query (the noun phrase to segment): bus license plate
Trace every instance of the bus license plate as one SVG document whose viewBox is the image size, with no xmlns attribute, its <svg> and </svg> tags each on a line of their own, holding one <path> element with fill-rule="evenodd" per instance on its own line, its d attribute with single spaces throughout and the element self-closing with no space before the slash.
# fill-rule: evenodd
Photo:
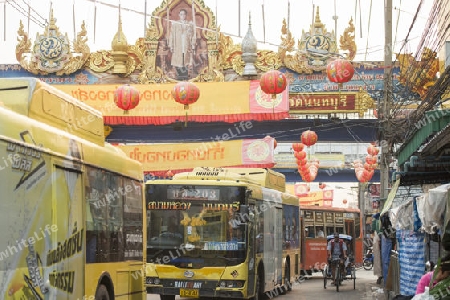
<svg viewBox="0 0 450 300">
<path fill-rule="evenodd" d="M 197 289 L 180 289 L 180 297 L 185 297 L 198 298 L 199 296 L 199 290 Z"/>
</svg>

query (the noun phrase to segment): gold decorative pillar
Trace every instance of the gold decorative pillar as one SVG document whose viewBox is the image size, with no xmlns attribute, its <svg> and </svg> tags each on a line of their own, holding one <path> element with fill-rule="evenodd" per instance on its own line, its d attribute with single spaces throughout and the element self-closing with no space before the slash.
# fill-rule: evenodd
<svg viewBox="0 0 450 300">
<path fill-rule="evenodd" d="M 111 44 L 112 50 L 111 54 L 114 60 L 114 64 L 112 74 L 126 74 L 127 72 L 126 64 L 128 57 L 128 47 L 127 40 L 122 30 L 122 24 L 120 14 L 119 17 L 119 26 L 118 31 L 115 35 L 113 40 Z"/>
</svg>

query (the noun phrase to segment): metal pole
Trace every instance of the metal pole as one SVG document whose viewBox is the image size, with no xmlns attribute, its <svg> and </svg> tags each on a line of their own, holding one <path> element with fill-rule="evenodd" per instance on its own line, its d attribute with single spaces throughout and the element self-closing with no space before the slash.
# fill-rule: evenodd
<svg viewBox="0 0 450 300">
<path fill-rule="evenodd" d="M 392 98 L 392 0 L 385 0 L 385 48 L 384 46 L 385 53 L 384 58 L 385 62 L 384 67 L 384 96 L 381 107 L 382 115 L 382 121 L 381 146 L 380 177 L 380 201 L 385 201 L 388 195 L 389 173 L 389 165 L 391 157 L 391 143 L 389 135 L 390 129 L 390 102 Z"/>
</svg>

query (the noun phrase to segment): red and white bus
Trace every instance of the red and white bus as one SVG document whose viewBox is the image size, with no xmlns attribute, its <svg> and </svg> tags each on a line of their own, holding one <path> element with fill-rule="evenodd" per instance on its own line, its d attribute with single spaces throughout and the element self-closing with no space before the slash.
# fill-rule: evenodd
<svg viewBox="0 0 450 300">
<path fill-rule="evenodd" d="M 343 208 L 316 206 L 306 206 L 300 205 L 301 219 L 301 229 L 303 234 L 301 236 L 301 270 L 303 274 L 310 275 L 314 272 L 322 271 L 324 266 L 327 262 L 327 250 L 326 252 L 327 241 L 326 237 L 336 232 L 352 236 L 352 242 L 349 246 L 348 253 L 353 255 L 356 264 L 362 264 L 363 258 L 363 241 L 360 210 L 353 208 Z"/>
</svg>

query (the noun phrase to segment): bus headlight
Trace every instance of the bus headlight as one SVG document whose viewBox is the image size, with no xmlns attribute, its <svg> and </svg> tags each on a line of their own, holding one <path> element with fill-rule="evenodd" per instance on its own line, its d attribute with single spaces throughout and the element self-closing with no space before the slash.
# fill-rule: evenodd
<svg viewBox="0 0 450 300">
<path fill-rule="evenodd" d="M 245 281 L 243 280 L 222 280 L 221 282 L 220 280 L 219 286 L 222 288 L 242 288 L 244 285 Z"/>
<path fill-rule="evenodd" d="M 156 284 L 156 285 L 160 284 L 160 279 L 157 277 L 146 277 L 146 284 Z"/>
</svg>

